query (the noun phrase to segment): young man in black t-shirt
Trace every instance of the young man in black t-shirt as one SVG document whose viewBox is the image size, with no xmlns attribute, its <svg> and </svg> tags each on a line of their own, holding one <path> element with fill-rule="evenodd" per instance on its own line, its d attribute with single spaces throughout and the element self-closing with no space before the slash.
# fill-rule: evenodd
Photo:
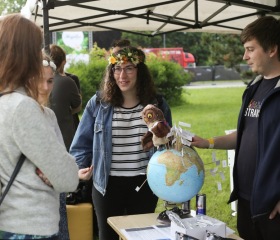
<svg viewBox="0 0 280 240">
<path fill-rule="evenodd" d="M 280 140 L 280 54 L 280 21 L 270 16 L 265 16 L 258 19 L 247 26 L 241 33 L 241 40 L 245 48 L 245 52 L 243 58 L 251 68 L 253 72 L 260 74 L 248 86 L 244 92 L 242 99 L 242 104 L 238 120 L 237 131 L 227 135 L 208 139 L 204 139 L 197 136 L 193 138 L 192 146 L 200 148 L 231 149 L 235 149 L 235 163 L 233 172 L 234 184 L 234 189 L 231 195 L 229 202 L 238 200 L 237 219 L 237 227 L 239 234 L 243 239 L 250 240 L 263 240 L 280 239 L 280 158 L 279 154 Z"/>
</svg>

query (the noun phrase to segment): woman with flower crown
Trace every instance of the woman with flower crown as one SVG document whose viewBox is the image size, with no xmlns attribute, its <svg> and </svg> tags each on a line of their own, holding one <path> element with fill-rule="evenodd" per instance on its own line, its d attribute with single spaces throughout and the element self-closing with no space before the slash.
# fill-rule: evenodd
<svg viewBox="0 0 280 240">
<path fill-rule="evenodd" d="M 142 136 L 148 131 L 147 126 L 141 117 L 141 113 L 144 107 L 148 104 L 158 104 L 170 126 L 172 125 L 170 108 L 164 99 L 157 97 L 155 86 L 145 61 L 145 55 L 142 50 L 132 47 L 125 47 L 111 54 L 105 76 L 101 84 L 100 90 L 88 102 L 73 140 L 70 150 L 80 168 L 79 175 L 81 179 L 89 179 L 92 174 L 93 182 L 93 188 L 92 192 L 93 202 L 97 217 L 100 240 L 111 240 L 118 239 L 118 235 L 114 231 L 107 223 L 107 218 L 111 216 L 130 214 L 141 214 L 154 212 L 156 207 L 158 198 L 153 194 L 147 183 L 143 184 L 146 179 L 146 170 L 148 162 L 154 151 L 153 147 L 150 151 L 143 150 L 141 143 Z"/>
</svg>

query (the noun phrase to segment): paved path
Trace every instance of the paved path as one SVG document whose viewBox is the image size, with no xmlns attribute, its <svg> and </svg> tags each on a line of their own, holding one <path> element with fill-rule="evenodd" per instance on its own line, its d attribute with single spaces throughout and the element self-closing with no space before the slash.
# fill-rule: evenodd
<svg viewBox="0 0 280 240">
<path fill-rule="evenodd" d="M 184 88 L 190 89 L 207 88 L 220 88 L 237 87 L 246 87 L 246 84 L 242 81 L 206 81 L 202 82 L 192 82 L 188 85 L 184 86 Z"/>
</svg>

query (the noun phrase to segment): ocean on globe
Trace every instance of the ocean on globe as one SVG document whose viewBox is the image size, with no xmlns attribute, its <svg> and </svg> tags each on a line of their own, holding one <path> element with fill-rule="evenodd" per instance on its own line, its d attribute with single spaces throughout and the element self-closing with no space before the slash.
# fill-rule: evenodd
<svg viewBox="0 0 280 240">
<path fill-rule="evenodd" d="M 180 203 L 185 202 L 191 199 L 199 192 L 203 185 L 205 176 L 204 165 L 201 159 L 197 153 L 194 149 L 190 147 L 184 146 L 182 151 L 178 151 L 174 149 L 169 149 L 159 150 L 154 153 L 148 164 L 147 173 L 147 180 L 150 187 L 154 194 L 163 200 L 170 202 L 176 203 Z"/>
</svg>

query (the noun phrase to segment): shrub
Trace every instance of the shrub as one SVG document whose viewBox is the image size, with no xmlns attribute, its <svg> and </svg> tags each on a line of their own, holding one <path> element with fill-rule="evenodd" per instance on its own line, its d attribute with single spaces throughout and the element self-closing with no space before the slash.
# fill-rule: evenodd
<svg viewBox="0 0 280 240">
<path fill-rule="evenodd" d="M 152 78 L 154 79 L 158 92 L 162 94 L 166 99 L 170 105 L 176 105 L 180 101 L 183 89 L 181 87 L 189 83 L 191 79 L 191 75 L 184 70 L 179 64 L 174 62 L 161 59 L 157 57 L 149 57 L 147 63 L 148 66 L 151 72 Z"/>
<path fill-rule="evenodd" d="M 190 82 L 191 78 L 189 73 L 185 72 L 183 68 L 179 64 L 165 60 L 160 59 L 156 57 L 147 57 L 147 64 L 151 72 L 152 78 L 154 79 L 156 87 L 159 93 L 163 95 L 170 105 L 176 105 L 180 100 L 182 93 L 182 86 Z M 83 100 L 83 107 L 85 107 L 88 101 L 95 93 L 98 89 L 101 81 L 104 76 L 105 71 L 108 64 L 107 58 L 108 54 L 106 50 L 100 48 L 95 44 L 93 48 L 90 53 L 90 58 L 89 63 L 81 62 L 71 63 L 67 71 L 76 75 L 80 78 L 80 82 Z"/>
<path fill-rule="evenodd" d="M 107 53 L 105 49 L 102 49 L 94 45 L 90 53 L 90 58 L 89 63 L 82 62 L 82 61 L 75 63 L 71 63 L 69 69 L 68 67 L 67 72 L 73 73 L 79 77 L 80 81 L 82 96 L 83 108 L 84 108 L 89 100 L 96 92 L 99 88 L 100 83 L 103 78 L 105 70 L 107 66 L 108 62 L 106 58 Z"/>
</svg>

